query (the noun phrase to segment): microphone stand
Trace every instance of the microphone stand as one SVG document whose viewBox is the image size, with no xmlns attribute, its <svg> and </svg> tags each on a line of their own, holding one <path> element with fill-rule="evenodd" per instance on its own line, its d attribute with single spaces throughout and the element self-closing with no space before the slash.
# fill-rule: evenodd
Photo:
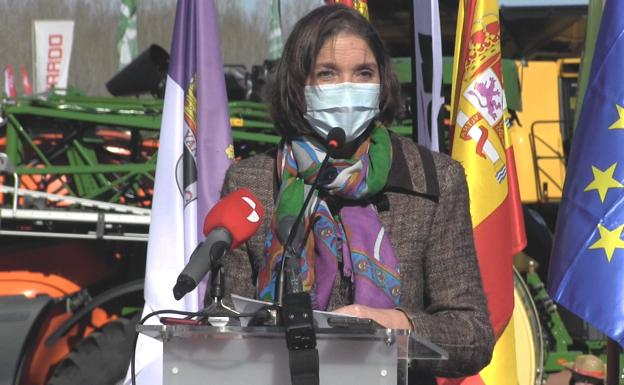
<svg viewBox="0 0 624 385">
<path fill-rule="evenodd" d="M 289 352 L 289 365 L 292 385 L 319 385 L 319 356 L 316 347 L 316 336 L 313 319 L 313 312 L 310 294 L 304 290 L 300 275 L 299 259 L 302 245 L 298 245 L 299 250 L 295 250 L 293 243 L 310 201 L 327 167 L 330 156 L 326 154 L 322 162 L 317 176 L 313 182 L 307 194 L 302 207 L 295 221 L 285 244 L 277 282 L 276 295 L 276 302 L 280 309 L 281 322 L 285 329 L 286 344 Z M 285 286 L 285 277 L 286 273 L 289 277 Z"/>
<path fill-rule="evenodd" d="M 290 293 L 298 293 L 303 292 L 302 283 L 299 276 L 300 269 L 298 259 L 300 254 L 300 250 L 295 250 L 292 245 L 303 219 L 305 212 L 314 192 L 323 178 L 330 158 L 330 154 L 333 154 L 345 144 L 345 133 L 343 129 L 339 127 L 334 127 L 329 132 L 326 139 L 326 146 L 327 150 L 324 158 L 320 165 L 318 174 L 306 196 L 302 207 L 291 229 L 284 246 L 284 250 L 276 282 L 276 287 L 275 304 L 279 306 L 283 306 L 285 289 Z M 288 286 L 285 287 L 285 275 L 288 274 Z"/>
<path fill-rule="evenodd" d="M 319 385 L 319 358 L 316 346 L 316 336 L 313 319 L 313 313 L 310 294 L 304 290 L 300 275 L 299 259 L 302 245 L 298 245 L 298 250 L 294 249 L 293 244 L 311 198 L 324 176 L 330 157 L 330 151 L 335 150 L 344 143 L 344 130 L 336 127 L 331 130 L 327 138 L 327 144 L 328 150 L 319 168 L 318 174 L 306 196 L 302 207 L 291 229 L 286 241 L 276 283 L 276 303 L 281 310 L 281 322 L 285 329 L 286 344 L 289 351 L 289 363 L 292 385 Z M 285 274 L 288 278 L 286 285 Z"/>
<path fill-rule="evenodd" d="M 291 230 L 284 246 L 284 251 L 278 274 L 275 303 L 279 306 L 283 306 L 284 289 L 287 288 L 289 293 L 298 293 L 303 291 L 302 283 L 299 276 L 299 270 L 298 261 L 299 253 L 292 245 L 304 216 L 305 212 L 314 192 L 317 188 L 320 180 L 324 173 L 330 158 L 329 154 L 326 154 L 319 169 L 319 172 L 305 198 L 302 209 L 300 210 Z M 288 272 L 288 287 L 285 287 L 285 276 Z"/>
<path fill-rule="evenodd" d="M 212 299 L 212 303 L 206 307 L 203 311 L 210 324 L 214 326 L 224 326 L 229 322 L 229 318 L 236 318 L 241 314 L 235 310 L 230 308 L 224 304 L 222 300 L 225 294 L 225 277 L 223 265 L 223 260 L 229 248 L 226 244 L 217 244 L 215 252 L 211 259 L 210 278 L 209 276 L 210 288 L 210 296 Z"/>
</svg>

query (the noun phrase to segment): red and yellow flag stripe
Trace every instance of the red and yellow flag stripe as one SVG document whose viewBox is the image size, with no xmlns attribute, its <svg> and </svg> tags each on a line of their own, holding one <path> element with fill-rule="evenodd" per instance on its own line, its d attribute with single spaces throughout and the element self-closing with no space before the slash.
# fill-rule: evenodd
<svg viewBox="0 0 624 385">
<path fill-rule="evenodd" d="M 476 250 L 493 326 L 498 339 L 491 364 L 478 375 L 464 380 L 463 384 L 517 384 L 513 325 L 510 321 L 514 307 L 514 293 L 512 263 L 513 255 L 524 248 L 526 240 L 512 146 L 505 120 L 506 103 L 503 84 L 500 39 L 499 9 L 497 0 L 460 0 L 456 40 L 451 112 L 452 132 L 451 156 L 462 164 L 465 170 L 470 197 L 470 206 Z"/>
<path fill-rule="evenodd" d="M 492 320 L 497 336 L 502 333 L 513 311 L 513 289 L 512 256 L 523 248 L 526 242 L 512 147 L 505 121 L 506 105 L 503 86 L 500 44 L 500 29 L 497 0 L 460 0 L 458 20 L 458 39 L 454 69 L 453 100 L 452 106 L 453 138 L 451 154 L 453 158 L 461 162 L 465 169 L 471 201 L 470 207 L 479 262 Z"/>
</svg>

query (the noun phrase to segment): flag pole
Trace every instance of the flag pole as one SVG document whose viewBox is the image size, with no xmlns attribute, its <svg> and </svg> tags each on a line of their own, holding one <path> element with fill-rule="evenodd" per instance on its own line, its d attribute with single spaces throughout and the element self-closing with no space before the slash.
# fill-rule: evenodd
<svg viewBox="0 0 624 385">
<path fill-rule="evenodd" d="M 584 51 L 581 61 L 580 74 L 577 98 L 577 106 L 580 106 L 575 111 L 574 119 L 572 127 L 571 136 L 575 131 L 579 120 L 581 108 L 589 80 L 589 76 L 591 71 L 591 64 L 593 59 L 597 36 L 599 31 L 603 8 L 603 0 L 590 0 L 589 2 L 587 27 L 585 40 Z"/>
<path fill-rule="evenodd" d="M 619 385 L 619 375 L 620 347 L 618 343 L 609 337 L 607 340 L 607 385 Z"/>
<path fill-rule="evenodd" d="M 409 1 L 410 15 L 410 26 L 411 48 L 411 76 L 412 80 L 411 87 L 415 92 L 410 104 L 412 119 L 411 118 L 412 131 L 411 138 L 417 144 L 419 140 L 418 135 L 418 119 L 416 87 L 417 85 L 417 73 L 416 62 L 417 58 L 416 45 L 417 44 L 415 30 L 415 11 L 414 0 Z"/>
</svg>

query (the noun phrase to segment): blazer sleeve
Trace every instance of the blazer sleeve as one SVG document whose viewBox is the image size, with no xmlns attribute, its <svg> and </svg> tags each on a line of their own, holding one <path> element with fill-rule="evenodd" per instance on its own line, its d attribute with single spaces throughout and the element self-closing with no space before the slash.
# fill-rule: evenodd
<svg viewBox="0 0 624 385">
<path fill-rule="evenodd" d="M 477 261 L 469 209 L 469 200 L 464 171 L 459 163 L 451 160 L 438 173 L 440 184 L 440 195 L 433 219 L 423 267 L 424 275 L 425 306 L 423 311 L 409 313 L 415 332 L 427 338 L 450 353 L 447 361 L 414 361 L 415 369 L 422 369 L 437 376 L 456 377 L 476 373 L 489 363 L 493 349 L 494 337 Z"/>
</svg>

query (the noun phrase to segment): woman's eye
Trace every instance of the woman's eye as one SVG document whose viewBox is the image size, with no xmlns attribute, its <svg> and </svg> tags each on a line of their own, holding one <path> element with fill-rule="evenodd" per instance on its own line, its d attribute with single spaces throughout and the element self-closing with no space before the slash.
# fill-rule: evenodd
<svg viewBox="0 0 624 385">
<path fill-rule="evenodd" d="M 327 70 L 321 70 L 323 71 L 319 71 L 316 73 L 316 77 L 320 79 L 329 78 L 334 75 L 333 71 Z"/>
<path fill-rule="evenodd" d="M 373 71 L 369 70 L 363 70 L 358 72 L 358 77 L 365 79 L 369 79 L 373 78 L 374 74 Z"/>
</svg>

